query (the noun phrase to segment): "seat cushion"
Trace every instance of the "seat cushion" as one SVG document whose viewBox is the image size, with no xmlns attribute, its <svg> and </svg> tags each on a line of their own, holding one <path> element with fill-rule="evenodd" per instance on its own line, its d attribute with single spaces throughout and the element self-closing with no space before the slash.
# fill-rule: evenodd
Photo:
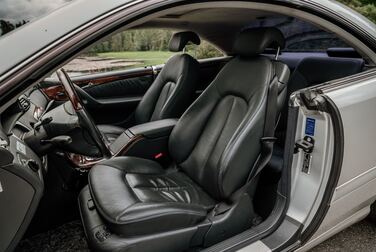
<svg viewBox="0 0 376 252">
<path fill-rule="evenodd" d="M 117 126 L 109 125 L 98 125 L 97 127 L 107 141 L 110 143 L 114 142 L 125 130 L 126 129 Z"/>
<path fill-rule="evenodd" d="M 202 189 L 183 173 L 175 169 L 171 169 L 165 170 L 157 163 L 153 161 L 131 157 L 119 157 L 102 163 L 93 167 L 89 175 L 89 186 L 93 200 L 100 214 L 113 232 L 126 236 L 134 236 L 154 233 L 168 231 L 191 226 L 201 221 L 206 217 L 208 212 L 214 207 L 215 203 Z"/>
</svg>

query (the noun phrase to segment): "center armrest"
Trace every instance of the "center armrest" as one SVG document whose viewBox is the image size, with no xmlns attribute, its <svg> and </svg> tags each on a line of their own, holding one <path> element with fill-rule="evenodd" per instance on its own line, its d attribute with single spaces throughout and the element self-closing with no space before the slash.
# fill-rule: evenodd
<svg viewBox="0 0 376 252">
<path fill-rule="evenodd" d="M 178 120 L 176 119 L 165 119 L 163 120 L 155 121 L 138 125 L 132 127 L 127 130 L 136 136 L 141 135 L 148 138 L 154 138 L 166 136 L 170 135 L 171 132 Z"/>
<path fill-rule="evenodd" d="M 155 121 L 135 126 L 128 129 L 122 134 L 109 146 L 112 153 L 116 156 L 134 156 L 148 159 L 152 159 L 159 155 L 167 154 L 168 142 L 169 137 L 172 131 L 178 120 L 176 119 L 165 119 L 163 120 Z"/>
</svg>

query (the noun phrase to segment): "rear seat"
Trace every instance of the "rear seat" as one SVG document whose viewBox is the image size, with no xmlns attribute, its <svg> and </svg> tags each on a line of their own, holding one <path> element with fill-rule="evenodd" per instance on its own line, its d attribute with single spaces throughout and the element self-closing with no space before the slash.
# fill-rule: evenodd
<svg viewBox="0 0 376 252">
<path fill-rule="evenodd" d="M 329 81 L 345 77 L 359 73 L 364 69 L 364 59 L 330 57 L 326 58 L 320 57 L 308 57 L 303 59 L 302 59 L 292 74 L 287 86 L 287 98 L 295 91 Z M 282 138 L 280 143 L 275 145 L 273 156 L 269 164 L 270 169 L 267 171 L 277 176 L 281 173 L 283 162 L 283 147 L 284 141 L 283 137 L 286 130 L 287 122 L 288 98 L 287 100 L 281 114 L 281 118 L 276 133 L 277 137 Z"/>
<path fill-rule="evenodd" d="M 290 80 L 288 84 L 288 97 L 293 92 L 303 88 L 306 88 L 318 84 L 352 75 L 358 73 L 362 71 L 364 66 L 364 59 L 342 58 L 336 58 L 330 57 L 326 58 L 318 57 L 310 57 L 302 59 L 291 76 Z"/>
</svg>

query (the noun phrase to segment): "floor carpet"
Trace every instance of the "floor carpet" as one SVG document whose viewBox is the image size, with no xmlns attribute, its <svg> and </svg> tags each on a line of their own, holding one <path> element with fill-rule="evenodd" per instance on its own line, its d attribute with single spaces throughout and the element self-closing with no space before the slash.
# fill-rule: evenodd
<svg viewBox="0 0 376 252">
<path fill-rule="evenodd" d="M 74 221 L 63 225 L 57 228 L 44 233 L 39 234 L 28 238 L 21 241 L 17 247 L 16 252 L 31 251 L 45 252 L 56 251 L 62 251 L 66 252 L 71 251 L 89 251 L 85 237 L 81 222 L 79 221 Z"/>
</svg>

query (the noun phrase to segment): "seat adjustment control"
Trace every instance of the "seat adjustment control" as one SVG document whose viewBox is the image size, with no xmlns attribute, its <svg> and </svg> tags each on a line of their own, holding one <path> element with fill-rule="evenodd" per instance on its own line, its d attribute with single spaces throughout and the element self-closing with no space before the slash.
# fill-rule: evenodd
<svg viewBox="0 0 376 252">
<path fill-rule="evenodd" d="M 40 168 L 38 163 L 34 160 L 31 159 L 27 161 L 27 165 L 32 171 L 37 172 L 38 172 L 39 168 Z"/>
</svg>

